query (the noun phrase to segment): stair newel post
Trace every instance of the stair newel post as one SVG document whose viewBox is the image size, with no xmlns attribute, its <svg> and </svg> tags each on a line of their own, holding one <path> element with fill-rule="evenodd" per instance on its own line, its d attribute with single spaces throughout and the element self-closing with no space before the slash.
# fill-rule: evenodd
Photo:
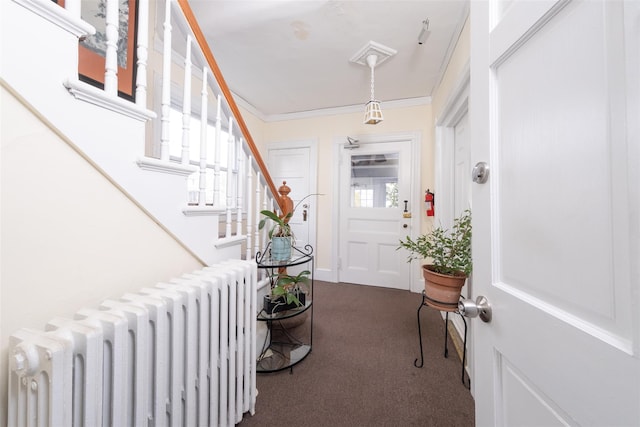
<svg viewBox="0 0 640 427">
<path fill-rule="evenodd" d="M 201 118 L 200 141 L 200 152 L 199 175 L 199 206 L 206 206 L 206 177 L 207 155 L 207 129 L 208 103 L 207 76 L 208 72 L 207 67 L 203 67 L 202 78 L 201 103 Z"/>
<path fill-rule="evenodd" d="M 281 214 L 279 215 L 285 224 L 288 224 L 290 219 L 289 214 L 293 212 L 293 208 L 294 208 L 292 199 L 288 196 L 291 190 L 290 187 L 286 185 L 286 181 L 283 181 L 282 185 L 278 188 L 278 192 L 280 195 L 280 200 L 279 205 L 281 208 Z M 287 274 L 287 270 L 285 266 L 278 269 L 279 274 Z M 290 243 L 293 244 L 293 242 Z"/>
<path fill-rule="evenodd" d="M 227 161 L 226 199 L 226 224 L 225 237 L 231 237 L 232 229 L 232 214 L 233 192 L 233 170 L 234 148 L 234 143 L 235 139 L 233 133 L 233 117 L 229 117 L 229 129 Z"/>
<path fill-rule="evenodd" d="M 192 67 L 191 56 L 191 36 L 187 34 L 186 46 L 184 74 L 183 105 L 183 109 L 182 120 L 183 124 L 182 129 L 182 141 L 181 164 L 189 164 L 190 125 L 191 117 L 191 85 L 192 81 L 191 74 Z M 203 82 L 204 85 L 207 82 Z"/>
<path fill-rule="evenodd" d="M 220 153 L 222 141 L 221 140 L 221 124 L 222 120 L 221 115 L 221 97 L 220 93 L 217 97 L 217 108 L 216 113 L 215 134 L 214 157 L 214 172 L 213 195 L 213 202 L 214 206 L 221 206 L 220 193 Z"/>
<path fill-rule="evenodd" d="M 163 161 L 169 161 L 170 155 L 170 112 L 171 68 L 172 58 L 171 39 L 172 35 L 171 30 L 171 0 L 165 0 L 165 20 L 163 24 L 163 28 L 164 32 L 163 37 L 164 42 L 163 49 L 162 87 L 161 106 L 161 132 L 160 159 Z"/>
<path fill-rule="evenodd" d="M 104 90 L 109 96 L 117 97 L 118 82 L 117 81 L 117 69 L 118 63 L 117 52 L 119 33 L 118 35 L 119 23 L 119 4 L 118 0 L 106 0 L 106 19 L 105 26 L 106 42 L 105 65 L 105 77 Z"/>
<path fill-rule="evenodd" d="M 243 139 L 240 137 L 237 144 L 237 157 L 236 202 L 236 235 L 238 236 L 242 235 L 242 226 L 243 198 L 243 194 L 245 179 L 245 173 L 244 152 L 242 148 Z"/>
<path fill-rule="evenodd" d="M 246 249 L 246 259 L 252 259 L 252 237 L 253 223 L 252 200 L 252 156 L 248 154 L 246 164 L 246 192 L 247 196 L 246 207 L 246 234 L 247 238 Z"/>
<path fill-rule="evenodd" d="M 137 17 L 138 21 L 136 54 L 137 58 L 135 103 L 139 106 L 146 108 L 147 98 L 147 70 L 148 48 L 148 30 L 149 8 L 149 4 L 148 0 L 138 0 L 138 13 Z"/>
<path fill-rule="evenodd" d="M 280 204 L 282 211 L 279 216 L 283 219 L 284 223 L 288 224 L 290 217 L 287 216 L 292 213 L 293 213 L 294 207 L 292 199 L 288 196 L 291 191 L 290 187 L 286 185 L 286 181 L 283 181 L 283 184 L 278 188 L 278 192 L 280 195 Z"/>
<path fill-rule="evenodd" d="M 280 201 L 279 205 L 281 208 L 281 213 L 279 216 L 285 224 L 288 224 L 290 220 L 290 216 L 289 215 L 293 213 L 294 207 L 293 200 L 289 196 L 290 191 L 291 191 L 290 187 L 286 185 L 286 181 L 283 181 L 282 185 L 278 188 L 278 192 L 280 195 Z M 280 267 L 278 270 L 279 274 L 287 274 L 287 267 Z M 293 247 L 293 238 L 291 238 L 291 244 Z"/>
</svg>

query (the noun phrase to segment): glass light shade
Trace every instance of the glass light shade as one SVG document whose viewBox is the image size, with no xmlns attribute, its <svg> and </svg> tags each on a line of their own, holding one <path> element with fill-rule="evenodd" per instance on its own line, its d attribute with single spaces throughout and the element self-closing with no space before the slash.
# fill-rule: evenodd
<svg viewBox="0 0 640 427">
<path fill-rule="evenodd" d="M 383 121 L 383 116 L 381 111 L 380 102 L 372 100 L 366 104 L 365 111 L 364 124 L 376 124 Z"/>
</svg>

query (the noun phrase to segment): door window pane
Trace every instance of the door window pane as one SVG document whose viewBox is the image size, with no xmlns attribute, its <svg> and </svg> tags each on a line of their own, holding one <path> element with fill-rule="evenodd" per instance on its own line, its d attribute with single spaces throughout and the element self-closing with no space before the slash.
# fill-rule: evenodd
<svg viewBox="0 0 640 427">
<path fill-rule="evenodd" d="M 397 187 L 398 179 L 398 166 L 399 154 L 397 153 L 374 154 L 356 155 L 351 156 L 351 207 L 394 208 L 398 208 L 398 191 Z"/>
</svg>

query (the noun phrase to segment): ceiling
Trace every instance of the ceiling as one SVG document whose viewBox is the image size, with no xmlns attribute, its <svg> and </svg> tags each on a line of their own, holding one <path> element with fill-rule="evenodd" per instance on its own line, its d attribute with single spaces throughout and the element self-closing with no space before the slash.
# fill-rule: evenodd
<svg viewBox="0 0 640 427">
<path fill-rule="evenodd" d="M 189 0 L 190 4 L 229 87 L 233 93 L 254 108 L 255 112 L 266 118 L 324 109 L 364 105 L 370 98 L 370 67 L 349 61 L 371 41 L 398 51 L 375 67 L 375 98 L 381 101 L 383 110 L 387 102 L 400 100 L 423 101 L 430 96 L 440 80 L 468 13 L 468 0 L 388 0 L 384 1 L 362 0 Z M 423 44 L 417 42 L 425 19 L 429 20 L 429 33 Z"/>
</svg>

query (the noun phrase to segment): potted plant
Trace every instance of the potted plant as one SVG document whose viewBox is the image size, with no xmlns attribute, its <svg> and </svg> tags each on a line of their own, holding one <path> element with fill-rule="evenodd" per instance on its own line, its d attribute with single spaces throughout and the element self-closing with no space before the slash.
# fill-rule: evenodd
<svg viewBox="0 0 640 427">
<path fill-rule="evenodd" d="M 405 240 L 401 240 L 398 249 L 403 248 L 409 251 L 408 263 L 416 259 L 431 259 L 431 263 L 422 265 L 423 275 L 425 279 L 425 292 L 427 303 L 441 310 L 454 311 L 457 307 L 461 289 L 472 270 L 471 245 L 472 230 L 471 221 L 471 212 L 468 208 L 458 217 L 454 221 L 453 226 L 450 231 L 438 226 L 429 233 L 421 236 L 414 240 L 407 236 Z"/>
<path fill-rule="evenodd" d="M 288 221 L 293 216 L 293 211 L 282 218 L 272 211 L 266 210 L 262 210 L 261 213 L 264 216 L 259 223 L 259 230 L 263 229 L 268 219 L 274 222 L 268 232 L 268 236 L 271 242 L 271 258 L 275 261 L 285 261 L 290 259 L 291 255 L 291 249 L 293 242 L 293 234 Z"/>
<path fill-rule="evenodd" d="M 286 196 L 290 204 L 290 211 L 286 215 L 278 216 L 275 212 L 268 210 L 262 210 L 260 213 L 265 217 L 260 220 L 258 227 L 261 231 L 265 226 L 268 219 L 273 222 L 268 232 L 268 236 L 271 242 L 271 259 L 274 261 L 288 261 L 291 257 L 291 249 L 295 242 L 294 235 L 289 222 L 300 203 L 311 196 L 323 194 L 317 193 L 308 194 L 304 197 L 294 206 L 292 202 L 287 196 L 290 190 L 286 185 L 286 181 L 283 181 L 283 185 L 279 190 L 283 196 Z"/>
<path fill-rule="evenodd" d="M 271 293 L 264 296 L 264 309 L 269 315 L 280 311 L 287 310 L 303 306 L 306 301 L 306 294 L 305 289 L 308 289 L 310 271 L 305 270 L 294 276 L 292 276 L 282 272 L 277 275 L 271 288 Z"/>
</svg>

